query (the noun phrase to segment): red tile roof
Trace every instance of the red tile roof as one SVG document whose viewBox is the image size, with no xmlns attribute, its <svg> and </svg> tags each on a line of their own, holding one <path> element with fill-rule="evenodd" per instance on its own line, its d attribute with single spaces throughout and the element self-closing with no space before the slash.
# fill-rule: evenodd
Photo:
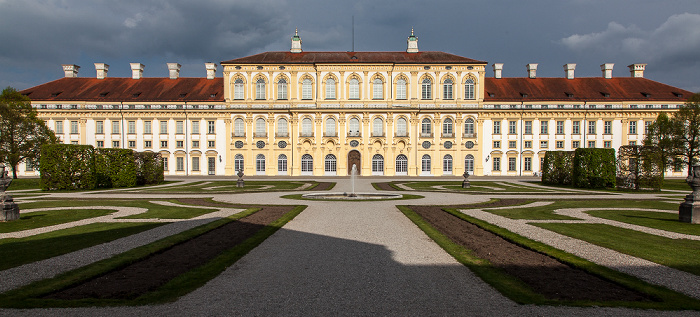
<svg viewBox="0 0 700 317">
<path fill-rule="evenodd" d="M 284 64 L 343 63 L 385 63 L 410 64 L 488 64 L 484 61 L 480 61 L 448 53 L 435 51 L 429 51 L 413 53 L 401 52 L 309 52 L 293 53 L 286 51 L 279 51 L 277 52 L 267 52 L 222 62 L 220 64 Z"/>
<path fill-rule="evenodd" d="M 206 102 L 223 102 L 223 78 L 212 79 L 200 78 L 180 78 L 176 79 L 162 78 L 143 78 L 139 79 L 123 78 L 107 78 L 103 79 L 89 78 L 63 78 L 21 91 L 21 93 L 36 101 L 76 101 L 99 102 Z"/>
</svg>

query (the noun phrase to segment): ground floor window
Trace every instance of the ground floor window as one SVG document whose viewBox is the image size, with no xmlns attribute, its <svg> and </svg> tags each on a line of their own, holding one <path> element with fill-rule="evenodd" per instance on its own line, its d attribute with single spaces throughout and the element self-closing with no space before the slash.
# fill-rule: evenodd
<svg viewBox="0 0 700 317">
<path fill-rule="evenodd" d="M 379 154 L 375 154 L 372 159 L 372 173 L 375 174 L 383 174 L 384 168 L 384 161 L 383 156 Z"/>
<path fill-rule="evenodd" d="M 304 154 L 302 157 L 301 162 L 301 172 L 304 173 L 312 173 L 313 171 L 313 160 L 312 156 L 308 154 Z"/>
<path fill-rule="evenodd" d="M 399 174 L 407 174 L 407 157 L 402 154 L 397 156 L 396 161 L 396 173 Z"/>
<path fill-rule="evenodd" d="M 422 156 L 421 163 L 421 170 L 423 174 L 430 174 L 431 170 L 431 159 L 429 155 L 427 154 L 426 154 Z"/>
<path fill-rule="evenodd" d="M 264 173 L 265 171 L 265 156 L 262 154 L 258 154 L 256 157 L 256 172 L 259 172 Z"/>
<path fill-rule="evenodd" d="M 284 174 L 286 174 L 287 170 L 287 156 L 284 154 L 280 154 L 278 157 L 278 172 Z"/>
<path fill-rule="evenodd" d="M 465 171 L 473 173 L 474 171 L 474 159 L 473 155 L 470 154 L 465 156 Z"/>
<path fill-rule="evenodd" d="M 501 171 L 500 157 L 494 157 L 493 160 L 493 171 Z"/>
<path fill-rule="evenodd" d="M 453 163 L 452 156 L 448 154 L 443 157 L 443 174 L 452 174 L 453 167 Z"/>
<path fill-rule="evenodd" d="M 243 155 L 239 154 L 236 154 L 234 158 L 234 169 L 236 172 L 240 171 L 244 169 L 244 160 Z"/>
<path fill-rule="evenodd" d="M 336 156 L 332 154 L 329 154 L 325 156 L 324 169 L 326 173 L 336 173 L 337 171 L 337 160 Z"/>
<path fill-rule="evenodd" d="M 167 157 L 163 157 L 162 159 L 164 171 L 169 171 L 168 163 L 168 159 Z"/>
<path fill-rule="evenodd" d="M 176 170 L 179 171 L 184 171 L 184 157 L 177 157 L 176 160 Z"/>
<path fill-rule="evenodd" d="M 523 170 L 526 171 L 532 171 L 532 158 L 528 157 L 525 157 L 523 163 Z"/>
<path fill-rule="evenodd" d="M 200 158 L 198 157 L 192 157 L 192 171 L 199 171 L 200 169 Z"/>
<path fill-rule="evenodd" d="M 515 157 L 510 157 L 508 163 L 508 170 L 511 171 L 515 171 L 517 170 L 516 159 Z"/>
<path fill-rule="evenodd" d="M 215 175 L 216 173 L 216 157 L 207 157 L 208 170 L 208 174 L 211 175 Z"/>
</svg>

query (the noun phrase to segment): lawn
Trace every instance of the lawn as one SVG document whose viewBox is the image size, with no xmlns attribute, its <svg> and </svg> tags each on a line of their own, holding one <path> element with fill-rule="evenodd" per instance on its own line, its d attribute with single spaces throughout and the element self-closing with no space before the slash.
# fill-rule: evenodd
<svg viewBox="0 0 700 317">
<path fill-rule="evenodd" d="M 103 216 L 115 212 L 115 210 L 103 209 L 67 209 L 63 210 L 41 211 L 26 213 L 20 213 L 20 219 L 8 222 L 0 222 L 0 233 L 4 233 L 20 231 L 44 227 L 91 218 Z"/>
<path fill-rule="evenodd" d="M 20 210 L 27 209 L 51 207 L 93 206 L 111 206 L 134 207 L 145 208 L 149 210 L 144 213 L 126 217 L 123 218 L 134 219 L 188 219 L 216 211 L 212 209 L 196 208 L 195 206 L 185 206 L 179 207 L 162 205 L 153 203 L 148 200 L 141 200 L 137 199 L 127 200 L 108 200 L 84 199 L 82 200 L 44 200 L 36 202 L 26 203 L 20 204 Z"/>
<path fill-rule="evenodd" d="M 558 200 L 549 205 L 537 207 L 500 209 L 485 209 L 485 211 L 499 215 L 507 218 L 514 219 L 552 220 L 565 220 L 576 219 L 571 217 L 562 215 L 554 214 L 554 210 L 568 208 L 598 208 L 602 209 L 615 208 L 631 208 L 654 209 L 677 210 L 678 206 L 676 204 L 655 200 L 623 200 L 601 199 L 595 200 Z"/>
<path fill-rule="evenodd" d="M 296 190 L 300 188 L 305 184 L 311 184 L 305 189 L 311 189 L 319 184 L 318 182 L 310 181 L 245 181 L 245 187 L 237 187 L 237 181 L 202 181 L 178 185 L 154 188 L 149 188 L 139 189 L 138 192 L 157 193 L 208 193 L 231 192 L 260 191 L 283 191 Z"/>
<path fill-rule="evenodd" d="M 495 194 L 500 193 L 534 192 L 542 192 L 547 190 L 543 189 L 506 182 L 482 181 L 470 181 L 470 188 L 462 188 L 462 181 L 427 181 L 405 182 L 398 181 L 400 182 L 392 182 L 393 188 L 398 183 L 418 191 L 436 191 L 445 190 L 465 192 L 487 192 Z"/>
<path fill-rule="evenodd" d="M 679 221 L 679 217 L 677 212 L 672 213 L 636 210 L 598 210 L 586 212 L 593 216 L 646 227 L 685 234 L 696 235 L 700 236 L 700 228 L 697 224 L 685 223 Z"/>
<path fill-rule="evenodd" d="M 19 178 L 13 180 L 9 188 L 7 189 L 10 191 L 20 190 L 35 189 L 40 189 L 40 178 Z"/>
</svg>

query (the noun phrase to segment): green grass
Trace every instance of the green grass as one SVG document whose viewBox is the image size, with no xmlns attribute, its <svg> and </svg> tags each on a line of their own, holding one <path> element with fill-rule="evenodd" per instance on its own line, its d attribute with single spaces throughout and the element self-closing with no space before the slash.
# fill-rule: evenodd
<svg viewBox="0 0 700 317">
<path fill-rule="evenodd" d="M 568 236 L 585 241 L 626 254 L 637 257 L 694 274 L 700 276 L 700 241 L 680 239 L 673 239 L 662 237 L 627 229 L 601 224 L 558 224 L 532 223 L 534 225 Z"/>
<path fill-rule="evenodd" d="M 245 187 L 237 187 L 237 181 L 202 181 L 180 185 L 157 188 L 145 189 L 139 190 L 139 192 L 176 193 L 206 193 L 229 192 L 264 191 L 281 191 L 296 190 L 306 183 L 312 183 L 312 186 L 306 189 L 311 189 L 318 185 L 318 182 L 306 181 L 245 181 Z M 274 186 L 270 188 L 262 189 L 266 186 Z M 206 188 L 217 187 L 212 189 Z"/>
<path fill-rule="evenodd" d="M 398 188 L 394 184 L 402 184 L 418 191 L 443 191 L 440 189 L 435 188 L 432 186 L 442 186 L 446 189 L 451 191 L 470 192 L 487 192 L 496 194 L 501 193 L 528 192 L 542 192 L 542 189 L 508 183 L 510 185 L 504 185 L 505 182 L 481 181 L 470 181 L 471 187 L 469 188 L 462 188 L 462 181 L 412 181 L 408 182 L 399 181 L 393 182 L 394 188 Z M 495 190 L 492 188 L 498 188 L 502 190 Z"/>
<path fill-rule="evenodd" d="M 504 229 L 465 215 L 454 209 L 445 209 L 446 212 L 496 234 L 513 243 L 550 256 L 563 263 L 624 286 L 642 293 L 648 294 L 655 301 L 635 302 L 568 301 L 550 300 L 535 292 L 521 281 L 490 265 L 488 261 L 477 257 L 470 251 L 455 243 L 425 221 L 407 206 L 398 206 L 400 210 L 432 239 L 458 261 L 468 267 L 478 276 L 510 299 L 521 304 L 587 306 L 615 306 L 648 309 L 676 310 L 681 309 L 700 310 L 700 301 L 682 294 L 657 286 L 645 282 L 630 276 L 596 264 L 559 250 L 545 244 L 528 239 Z"/>
<path fill-rule="evenodd" d="M 688 191 L 688 193 L 692 192 L 692 190 L 688 184 L 687 183 L 685 179 L 677 179 L 673 178 L 675 179 L 664 179 L 663 186 L 662 184 L 662 189 L 673 190 Z"/>
<path fill-rule="evenodd" d="M 0 222 L 0 233 L 4 233 L 20 231 L 44 227 L 65 223 L 91 218 L 103 216 L 115 212 L 115 210 L 101 209 L 66 209 L 64 210 L 42 211 L 26 213 L 20 213 L 20 219 L 9 222 Z"/>
<path fill-rule="evenodd" d="M 485 209 L 485 211 L 512 219 L 552 220 L 567 220 L 578 219 L 571 217 L 562 215 L 554 214 L 555 209 L 574 208 L 598 208 L 602 209 L 613 208 L 639 208 L 662 209 L 673 210 L 679 207 L 675 204 L 654 200 L 625 200 L 603 199 L 595 200 L 558 200 L 547 206 L 524 208 L 496 209 Z"/>
<path fill-rule="evenodd" d="M 134 207 L 145 208 L 149 210 L 144 213 L 126 217 L 128 219 L 188 219 L 216 211 L 212 209 L 197 208 L 193 206 L 186 206 L 180 207 L 168 206 L 152 203 L 148 200 L 133 199 L 131 200 L 112 200 L 90 199 L 82 199 L 80 200 L 45 200 L 34 202 L 20 204 L 20 209 L 27 209 L 53 207 L 93 206 L 103 206 Z M 154 201 L 159 199 L 152 199 Z M 171 202 L 175 202 L 173 199 Z"/>
<path fill-rule="evenodd" d="M 380 201 L 393 200 L 397 200 L 420 199 L 425 197 L 420 195 L 402 194 L 401 198 L 374 199 L 357 200 L 343 199 L 330 199 L 332 198 L 324 199 L 318 199 L 304 198 L 302 194 L 292 194 L 281 196 L 281 198 L 299 200 L 323 201 L 330 201 L 353 202 L 365 202 Z"/>
<path fill-rule="evenodd" d="M 32 236 L 24 238 L 13 238 L 0 240 L 0 270 L 2 270 L 68 253 L 131 235 L 163 225 L 159 223 L 96 223 L 83 226 L 75 227 Z"/>
<path fill-rule="evenodd" d="M 8 189 L 10 191 L 18 190 L 37 189 L 37 190 L 41 188 L 40 185 L 40 178 L 19 178 L 13 180 Z"/>
<path fill-rule="evenodd" d="M 693 224 L 680 222 L 679 217 L 677 212 L 673 213 L 659 212 L 639 210 L 627 210 L 623 211 L 617 210 L 597 210 L 588 212 L 590 215 L 601 218 L 608 219 L 641 226 L 685 234 L 696 235 L 700 236 L 700 226 Z"/>
</svg>

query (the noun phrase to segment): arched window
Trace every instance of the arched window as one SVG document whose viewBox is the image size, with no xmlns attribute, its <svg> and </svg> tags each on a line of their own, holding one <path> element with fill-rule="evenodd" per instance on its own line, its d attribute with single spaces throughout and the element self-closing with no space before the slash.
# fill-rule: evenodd
<svg viewBox="0 0 700 317">
<path fill-rule="evenodd" d="M 397 119 L 397 136 L 407 136 L 407 122 L 405 118 L 401 117 Z"/>
<path fill-rule="evenodd" d="M 288 135 L 288 122 L 286 118 L 281 118 L 278 120 L 277 129 L 277 136 L 280 137 L 287 137 Z"/>
<path fill-rule="evenodd" d="M 465 120 L 464 131 L 465 135 L 469 136 L 474 134 L 474 120 L 471 118 L 469 118 Z"/>
<path fill-rule="evenodd" d="M 301 136 L 313 136 L 312 123 L 312 121 L 309 117 L 302 119 L 301 126 Z"/>
<path fill-rule="evenodd" d="M 422 81 L 421 88 L 421 97 L 423 100 L 427 100 L 432 99 L 432 83 L 430 79 L 431 78 L 426 78 Z"/>
<path fill-rule="evenodd" d="M 238 137 L 242 137 L 245 136 L 245 126 L 244 122 L 242 118 L 236 118 L 234 121 L 234 136 Z"/>
<path fill-rule="evenodd" d="M 405 155 L 401 154 L 397 156 L 396 161 L 396 174 L 399 175 L 407 175 L 407 166 L 408 166 L 407 162 L 407 158 Z"/>
<path fill-rule="evenodd" d="M 312 98 L 312 80 L 307 78 L 302 81 L 302 100 L 311 100 Z"/>
<path fill-rule="evenodd" d="M 384 135 L 383 130 L 383 122 L 382 118 L 378 117 L 376 117 L 373 121 L 372 137 L 373 136 L 382 136 Z"/>
<path fill-rule="evenodd" d="M 244 169 L 244 159 L 243 155 L 239 154 L 236 154 L 234 158 L 234 169 L 236 172 Z"/>
<path fill-rule="evenodd" d="M 337 161 L 336 156 L 332 154 L 328 154 L 325 158 L 324 163 L 324 171 L 327 173 L 335 173 L 337 170 Z"/>
<path fill-rule="evenodd" d="M 304 154 L 302 157 L 301 162 L 301 172 L 309 174 L 313 172 L 313 160 L 312 156 L 308 154 Z"/>
<path fill-rule="evenodd" d="M 444 80 L 443 85 L 443 99 L 448 100 L 454 99 L 453 98 L 453 83 L 452 79 L 448 78 Z"/>
<path fill-rule="evenodd" d="M 442 134 L 443 132 L 443 137 L 452 137 L 453 133 L 453 122 L 450 118 L 446 118 L 443 122 L 443 129 Z"/>
<path fill-rule="evenodd" d="M 401 78 L 397 80 L 396 91 L 396 99 L 401 100 L 406 100 L 407 98 L 406 80 L 402 78 Z"/>
<path fill-rule="evenodd" d="M 452 174 L 453 168 L 453 160 L 451 155 L 448 154 L 443 157 L 443 174 Z"/>
<path fill-rule="evenodd" d="M 280 100 L 284 100 L 288 99 L 287 94 L 287 83 L 286 79 L 282 78 L 278 80 L 277 87 L 277 99 Z"/>
<path fill-rule="evenodd" d="M 348 129 L 348 135 L 351 136 L 359 136 L 360 134 L 360 128 L 359 119 L 358 119 L 355 117 L 354 117 L 349 120 Z"/>
<path fill-rule="evenodd" d="M 428 118 L 424 118 L 421 123 L 421 136 L 430 137 L 432 133 L 431 120 Z"/>
<path fill-rule="evenodd" d="M 377 174 L 381 175 L 382 173 L 383 175 L 384 167 L 384 161 L 383 156 L 379 154 L 375 154 L 372 158 L 372 173 L 376 175 Z"/>
<path fill-rule="evenodd" d="M 255 129 L 255 136 L 258 137 L 266 137 L 266 120 L 262 118 L 258 118 L 257 120 L 256 118 Z"/>
<path fill-rule="evenodd" d="M 465 81 L 465 99 L 467 100 L 471 100 L 475 99 L 474 90 L 474 80 L 470 78 Z"/>
<path fill-rule="evenodd" d="M 349 99 L 359 99 L 360 97 L 359 81 L 355 78 L 351 78 L 349 82 Z"/>
<path fill-rule="evenodd" d="M 287 175 L 287 156 L 284 154 L 280 154 L 278 157 L 278 162 L 277 160 L 278 166 L 278 173 Z"/>
<path fill-rule="evenodd" d="M 336 122 L 334 118 L 332 117 L 328 117 L 326 120 L 325 132 L 325 136 L 330 136 L 334 137 L 337 136 L 336 133 Z"/>
<path fill-rule="evenodd" d="M 241 78 L 237 78 L 234 82 L 234 99 L 239 100 L 245 99 L 244 98 L 244 83 L 242 79 Z"/>
<path fill-rule="evenodd" d="M 265 170 L 265 156 L 262 154 L 258 154 L 256 157 L 256 172 L 264 174 Z"/>
<path fill-rule="evenodd" d="M 375 78 L 373 82 L 373 99 L 383 99 L 383 81 L 379 78 Z"/>
<path fill-rule="evenodd" d="M 465 156 L 465 171 L 472 173 L 474 172 L 474 156 L 470 154 L 469 154 Z"/>
<path fill-rule="evenodd" d="M 336 99 L 336 83 L 334 79 L 329 77 L 326 81 L 326 91 L 325 98 L 328 99 Z"/>
<path fill-rule="evenodd" d="M 266 93 L 265 88 L 266 90 L 265 84 L 265 80 L 262 78 L 258 78 L 256 82 L 256 100 L 262 100 L 266 99 Z"/>
<path fill-rule="evenodd" d="M 421 170 L 423 174 L 430 174 L 431 172 L 431 159 L 429 155 L 427 154 L 426 154 L 422 156 L 421 163 Z"/>
</svg>

